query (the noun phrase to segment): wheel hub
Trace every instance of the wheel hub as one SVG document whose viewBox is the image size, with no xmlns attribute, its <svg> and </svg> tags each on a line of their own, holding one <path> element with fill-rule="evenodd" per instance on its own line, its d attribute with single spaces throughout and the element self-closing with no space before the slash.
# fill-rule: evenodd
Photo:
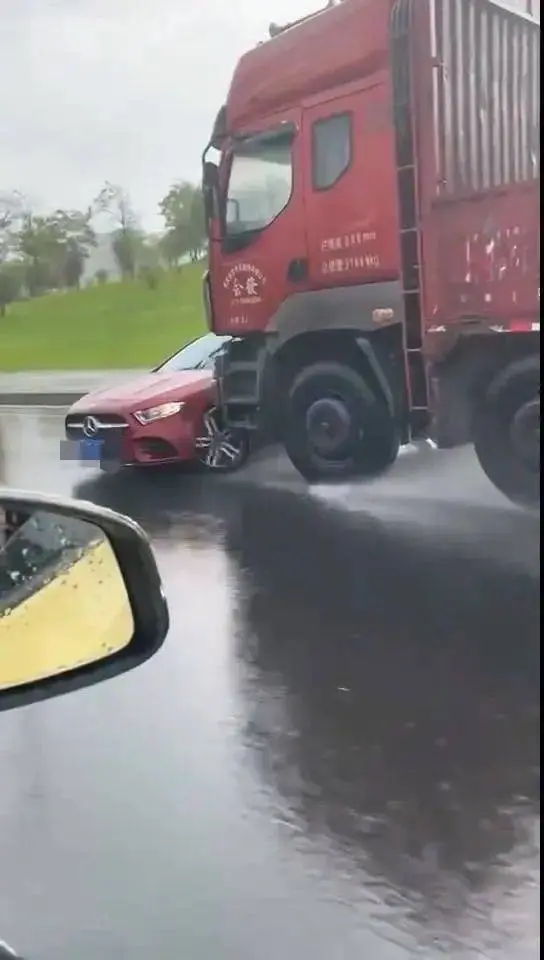
<svg viewBox="0 0 544 960">
<path fill-rule="evenodd" d="M 536 397 L 522 406 L 515 415 L 511 423 L 510 436 L 513 447 L 520 459 L 534 469 L 539 469 L 540 465 L 540 397 Z"/>
<path fill-rule="evenodd" d="M 306 429 L 311 443 L 320 454 L 325 456 L 339 453 L 342 447 L 348 442 L 352 428 L 352 421 L 347 405 L 339 398 L 324 398 L 315 402 L 309 407 L 306 417 Z"/>
<path fill-rule="evenodd" d="M 216 411 L 212 410 L 204 416 L 204 434 L 196 438 L 195 447 L 199 460 L 209 468 L 219 470 L 236 462 L 241 458 L 242 449 L 235 436 L 231 430 L 222 428 Z"/>
</svg>

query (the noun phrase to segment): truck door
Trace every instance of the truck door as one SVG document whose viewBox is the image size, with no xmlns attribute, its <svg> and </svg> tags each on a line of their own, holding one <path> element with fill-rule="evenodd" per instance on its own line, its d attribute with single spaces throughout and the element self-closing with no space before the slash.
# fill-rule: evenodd
<svg viewBox="0 0 544 960">
<path fill-rule="evenodd" d="M 227 168 L 224 188 L 222 237 L 216 248 L 211 280 L 216 332 L 243 335 L 251 332 L 264 330 L 284 299 L 307 286 L 306 237 L 304 214 L 300 141 L 301 125 L 301 111 L 292 109 L 259 125 L 259 131 L 235 138 L 226 157 Z"/>
<path fill-rule="evenodd" d="M 359 89 L 343 95 L 327 98 L 318 103 L 305 107 L 303 119 L 307 183 L 306 212 L 308 239 L 309 272 L 312 286 L 318 288 L 370 283 L 394 277 L 398 271 L 398 227 L 394 157 L 394 135 L 387 87 L 383 75 L 374 76 L 361 83 Z"/>
</svg>

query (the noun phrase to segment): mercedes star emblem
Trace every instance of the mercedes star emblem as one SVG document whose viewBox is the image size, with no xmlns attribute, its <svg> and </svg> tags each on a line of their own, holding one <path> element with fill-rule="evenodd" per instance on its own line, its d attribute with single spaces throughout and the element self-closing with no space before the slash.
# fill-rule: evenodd
<svg viewBox="0 0 544 960">
<path fill-rule="evenodd" d="M 92 416 L 86 416 L 83 425 L 83 431 L 85 435 L 89 438 L 96 437 L 99 431 L 99 425 L 96 419 Z"/>
</svg>

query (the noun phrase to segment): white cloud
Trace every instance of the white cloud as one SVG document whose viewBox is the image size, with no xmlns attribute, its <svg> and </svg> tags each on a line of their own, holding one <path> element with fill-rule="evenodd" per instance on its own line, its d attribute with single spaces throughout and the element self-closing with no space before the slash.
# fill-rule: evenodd
<svg viewBox="0 0 544 960">
<path fill-rule="evenodd" d="M 18 188 L 43 206 L 85 206 L 106 179 L 124 184 L 149 227 L 156 227 L 156 203 L 175 178 L 197 179 L 200 171 L 200 157 L 216 113 L 224 98 L 238 56 L 266 36 L 269 22 L 287 22 L 320 6 L 317 0 L 183 0 L 0 0 L 2 19 L 0 37 L 0 189 Z"/>
</svg>

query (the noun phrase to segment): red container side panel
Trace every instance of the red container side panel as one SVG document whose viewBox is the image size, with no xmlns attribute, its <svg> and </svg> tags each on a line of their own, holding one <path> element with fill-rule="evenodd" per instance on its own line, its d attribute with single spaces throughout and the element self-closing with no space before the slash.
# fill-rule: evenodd
<svg viewBox="0 0 544 960">
<path fill-rule="evenodd" d="M 492 323 L 539 315 L 540 169 L 540 24 L 492 0 L 428 0 L 429 22 L 425 24 L 427 57 L 423 57 L 416 83 L 419 94 L 416 107 L 420 158 L 420 194 L 425 321 L 428 328 L 478 318 Z M 432 101 L 432 124 L 424 108 Z M 422 91 L 432 86 L 432 98 Z"/>
<path fill-rule="evenodd" d="M 439 0 L 434 5 L 434 28 L 438 58 L 444 64 L 437 79 L 436 117 L 435 121 L 439 195 L 446 196 L 469 190 L 480 191 L 539 177 L 540 144 L 540 26 L 510 12 L 498 5 L 480 0 Z"/>
</svg>

